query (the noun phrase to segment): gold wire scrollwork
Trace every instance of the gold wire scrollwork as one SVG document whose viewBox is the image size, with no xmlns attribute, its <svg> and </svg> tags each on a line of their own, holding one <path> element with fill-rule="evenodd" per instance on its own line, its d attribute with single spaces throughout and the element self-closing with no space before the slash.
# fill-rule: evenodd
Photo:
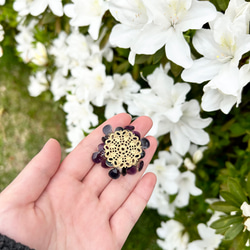
<svg viewBox="0 0 250 250">
<path fill-rule="evenodd" d="M 123 131 L 116 131 L 110 134 L 108 139 L 105 142 L 104 148 L 105 152 L 105 156 L 107 159 L 107 161 L 111 163 L 113 167 L 117 168 L 121 168 L 125 167 L 128 168 L 132 166 L 137 164 L 139 159 L 140 159 L 142 151 L 140 139 L 130 131 L 126 130 L 121 130 Z"/>
</svg>

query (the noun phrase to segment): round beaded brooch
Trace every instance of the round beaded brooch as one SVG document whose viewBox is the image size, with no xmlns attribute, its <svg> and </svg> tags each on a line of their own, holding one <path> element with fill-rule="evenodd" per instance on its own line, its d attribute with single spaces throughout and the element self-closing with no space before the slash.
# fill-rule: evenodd
<svg viewBox="0 0 250 250">
<path fill-rule="evenodd" d="M 121 174 L 124 176 L 127 174 L 134 174 L 138 171 L 142 170 L 144 163 L 141 159 L 145 156 L 145 151 L 150 145 L 149 140 L 145 138 L 141 138 L 140 133 L 134 130 L 134 126 L 117 127 L 113 133 L 111 125 L 105 125 L 103 129 L 104 136 L 102 138 L 102 143 L 98 145 L 98 151 L 93 153 L 92 158 L 93 162 L 97 163 L 101 163 L 101 166 L 105 168 L 112 168 L 109 172 L 109 176 L 113 179 L 119 178 Z"/>
</svg>

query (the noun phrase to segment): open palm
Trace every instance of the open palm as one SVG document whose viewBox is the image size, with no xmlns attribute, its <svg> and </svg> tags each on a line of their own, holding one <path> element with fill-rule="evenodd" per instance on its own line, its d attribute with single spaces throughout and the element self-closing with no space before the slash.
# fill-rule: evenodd
<svg viewBox="0 0 250 250">
<path fill-rule="evenodd" d="M 105 249 L 103 250 L 121 249 L 129 233 L 142 212 L 152 192 L 156 179 L 151 172 L 142 177 L 143 171 L 139 172 L 134 175 L 127 175 L 116 180 L 111 179 L 108 175 L 108 170 L 92 162 L 91 155 L 95 152 L 103 134 L 102 129 L 107 123 L 114 127 L 130 125 L 131 117 L 127 114 L 119 114 L 110 119 L 97 128 L 88 136 L 60 163 L 61 157 L 61 151 L 59 143 L 53 139 L 49 140 L 44 147 L 9 186 L 0 194 L 0 233 L 4 234 L 17 241 L 36 249 L 76 249 Z M 152 120 L 147 117 L 140 117 L 131 124 L 144 136 L 152 126 Z M 149 162 L 156 148 L 156 140 L 152 137 L 148 137 L 151 145 L 146 151 L 144 160 L 146 166 Z"/>
</svg>

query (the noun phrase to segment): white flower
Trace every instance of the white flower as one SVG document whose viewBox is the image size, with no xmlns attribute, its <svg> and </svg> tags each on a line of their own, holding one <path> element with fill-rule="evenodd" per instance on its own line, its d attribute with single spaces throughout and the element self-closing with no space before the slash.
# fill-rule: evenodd
<svg viewBox="0 0 250 250">
<path fill-rule="evenodd" d="M 3 41 L 4 37 L 4 33 L 5 33 L 3 29 L 3 27 L 0 23 L 0 42 Z"/>
<path fill-rule="evenodd" d="M 249 232 L 250 230 L 250 218 L 247 218 L 244 223 L 245 227 Z"/>
<path fill-rule="evenodd" d="M 144 4 L 143 0 L 138 0 L 134 1 L 132 0 L 126 1 L 128 0 L 124 0 L 116 1 L 114 0 L 109 2 L 109 9 L 111 13 L 115 19 L 121 22 L 121 24 L 118 24 L 113 27 L 110 37 L 110 44 L 118 46 L 122 48 L 132 48 L 128 59 L 131 64 L 134 64 L 135 56 L 136 52 L 132 50 L 133 45 L 135 44 L 141 32 L 146 24 L 151 22 L 148 16 L 147 10 Z"/>
<path fill-rule="evenodd" d="M 95 105 L 100 107 L 104 105 L 106 97 L 109 96 L 109 92 L 113 89 L 114 85 L 114 82 L 111 76 L 107 76 L 105 70 L 106 70 L 105 65 L 101 64 L 99 64 L 93 70 L 87 69 L 89 68 L 82 69 L 80 68 L 78 69 L 77 78 L 80 77 L 86 80 L 84 80 L 81 85 L 80 83 L 76 90 L 76 94 L 79 99 L 89 100 L 91 102 Z"/>
<path fill-rule="evenodd" d="M 35 45 L 35 47 L 32 51 L 31 49 L 31 62 L 32 62 L 37 65 L 39 66 L 43 66 L 47 64 L 48 60 L 46 47 L 41 42 L 37 42 Z"/>
<path fill-rule="evenodd" d="M 188 171 L 182 173 L 181 174 L 178 179 L 178 186 L 179 188 L 178 193 L 174 201 L 174 202 L 177 207 L 183 207 L 187 205 L 188 205 L 189 201 L 190 194 L 194 196 L 197 196 L 201 194 L 202 192 L 202 190 L 196 187 L 195 184 L 195 176 L 192 172 Z"/>
<path fill-rule="evenodd" d="M 49 88 L 49 84 L 46 75 L 46 71 L 44 70 L 42 71 L 37 71 L 35 75 L 31 75 L 29 81 L 30 79 L 30 83 L 28 87 L 28 92 L 29 90 L 30 95 L 35 97 L 40 95 L 43 92 Z"/>
<path fill-rule="evenodd" d="M 250 35 L 246 34 L 247 26 L 245 21 L 239 25 L 239 18 L 231 18 L 233 17 L 226 14 L 224 15 L 219 15 L 215 22 L 211 24 L 211 30 L 205 29 L 198 31 L 197 32 L 193 39 L 194 48 L 205 57 L 195 60 L 193 66 L 189 69 L 185 69 L 182 74 L 182 77 L 185 81 L 201 83 L 205 81 L 210 80 L 204 88 L 204 95 L 202 99 L 202 106 L 204 110 L 211 111 L 220 109 L 227 114 L 235 103 L 239 104 L 241 101 L 241 92 L 246 83 L 242 85 L 238 66 L 242 55 L 250 50 Z"/>
<path fill-rule="evenodd" d="M 187 157 L 184 160 L 184 164 L 187 168 L 189 170 L 194 170 L 196 168 L 196 164 L 203 158 L 203 151 L 207 149 L 207 147 L 198 147 L 197 145 L 193 144 L 192 143 L 188 151 L 191 156 L 191 159 Z"/>
<path fill-rule="evenodd" d="M 182 105 L 182 109 L 183 115 L 177 123 L 173 123 L 169 124 L 170 128 L 170 136 L 173 147 L 179 154 L 184 155 L 189 149 L 191 142 L 200 145 L 206 145 L 209 141 L 209 137 L 207 133 L 202 129 L 209 125 L 212 120 L 211 118 L 202 119 L 199 114 L 200 110 L 199 103 L 195 100 L 190 100 L 192 101 L 186 102 Z"/>
<path fill-rule="evenodd" d="M 93 108 L 88 101 L 83 100 L 79 100 L 75 95 L 68 94 L 66 97 L 66 101 L 63 107 L 63 110 L 67 113 L 66 116 L 66 124 L 68 127 L 71 126 L 79 127 L 81 129 L 86 132 L 90 132 L 90 127 L 98 125 L 98 118 L 93 112 Z"/>
<path fill-rule="evenodd" d="M 201 119 L 199 115 L 200 109 L 198 102 L 195 99 L 185 103 L 186 94 L 190 89 L 190 87 L 187 83 L 173 83 L 173 79 L 166 74 L 162 68 L 157 68 L 152 74 L 148 76 L 148 83 L 151 88 L 145 89 L 141 89 L 139 94 L 134 94 L 133 101 L 128 104 L 128 111 L 134 115 L 147 115 L 151 117 L 153 121 L 153 126 L 149 133 L 154 136 L 158 137 L 169 132 L 172 144 L 175 151 L 183 156 L 188 151 L 191 142 L 200 145 L 205 145 L 210 141 L 207 133 L 202 129 L 205 127 L 211 122 L 211 118 Z"/>
<path fill-rule="evenodd" d="M 235 30 L 237 33 L 240 29 L 243 33 L 245 29 L 245 33 L 249 33 L 249 29 L 250 11 L 250 3 L 243 0 L 230 0 L 229 3 L 227 10 L 226 8 L 225 14 L 231 21 L 234 24 L 233 27 Z"/>
<path fill-rule="evenodd" d="M 17 44 L 16 48 L 19 54 L 19 55 L 25 63 L 29 63 L 32 58 L 32 52 L 34 49 L 33 42 L 35 41 L 33 31 L 34 33 L 34 28 L 37 23 L 37 20 L 32 20 L 27 26 L 22 22 L 18 24 L 17 28 L 19 32 L 16 36 L 15 38 L 17 42 Z"/>
<path fill-rule="evenodd" d="M 54 14 L 58 16 L 62 16 L 63 14 L 63 8 L 61 0 L 31 0 L 33 1 L 27 0 L 15 0 L 13 7 L 15 11 L 19 12 L 19 15 L 24 16 L 30 14 L 34 16 L 37 16 L 44 12 L 47 7 L 49 7 L 53 13 Z"/>
<path fill-rule="evenodd" d="M 175 211 L 176 207 L 174 203 L 170 203 L 170 198 L 168 194 L 158 185 L 156 185 L 153 192 L 147 205 L 150 208 L 157 209 L 157 211 L 160 215 L 167 216 L 170 218 L 173 218 L 175 214 Z"/>
<path fill-rule="evenodd" d="M 0 0 L 0 5 L 4 5 L 5 4 L 5 0 Z"/>
<path fill-rule="evenodd" d="M 120 113 L 125 112 L 125 110 L 123 106 L 124 102 L 125 104 L 131 101 L 132 97 L 131 93 L 135 93 L 140 89 L 140 85 L 133 80 L 131 74 L 127 73 L 123 75 L 118 74 L 114 74 L 113 78 L 114 84 L 114 86 L 112 90 L 111 88 L 110 94 L 106 97 L 105 102 L 106 103 L 105 110 L 105 116 L 107 119 L 111 117 L 116 114 Z"/>
<path fill-rule="evenodd" d="M 34 0 L 31 7 L 31 15 L 37 16 L 44 12 L 47 7 L 48 7 L 51 9 L 52 13 L 58 16 L 62 16 L 63 15 L 63 11 L 62 0 Z"/>
<path fill-rule="evenodd" d="M 243 216 L 248 217 L 250 217 L 250 206 L 247 202 L 243 202 L 243 203 L 240 208 L 241 208 Z"/>
<path fill-rule="evenodd" d="M 68 36 L 65 32 L 61 32 L 58 37 L 54 40 L 52 45 L 50 49 L 49 48 L 49 53 L 55 57 L 55 63 L 58 68 L 61 68 L 64 76 L 67 76 L 69 71 L 77 71 L 81 68 L 89 67 L 93 68 L 97 66 L 102 62 L 103 56 L 107 56 L 110 61 L 112 58 L 112 54 L 110 49 L 108 45 L 101 50 L 99 47 L 99 41 L 95 41 L 89 36 L 85 36 L 79 32 L 78 28 L 74 28 Z"/>
<path fill-rule="evenodd" d="M 76 67 L 82 67 L 86 66 L 86 62 L 90 55 L 90 47 L 91 41 L 88 40 L 87 37 L 82 34 L 77 30 L 79 29 L 74 29 L 71 34 L 67 37 L 66 42 L 67 46 L 66 51 L 67 55 L 70 60 L 68 68 L 72 70 Z"/>
<path fill-rule="evenodd" d="M 153 135 L 157 137 L 166 133 L 170 131 L 168 124 L 170 122 L 178 122 L 182 114 L 182 105 L 185 100 L 187 92 L 190 90 L 190 86 L 185 83 L 178 83 L 174 84 L 173 78 L 169 77 L 162 67 L 158 67 L 152 74 L 147 77 L 148 83 L 151 88 L 145 89 L 141 89 L 139 94 L 135 94 L 133 100 L 129 105 L 128 109 L 131 114 L 140 115 L 147 115 L 151 117 L 154 121 L 153 126 L 150 132 Z"/>
<path fill-rule="evenodd" d="M 148 0 L 134 1 L 123 1 L 118 3 L 114 0 L 110 2 L 110 12 L 121 24 L 116 25 L 113 29 L 110 38 L 111 44 L 125 48 L 131 48 L 131 53 L 129 59 L 130 63 L 134 65 L 135 54 L 153 54 L 163 46 L 165 45 L 166 54 L 169 59 L 178 64 L 184 67 L 189 67 L 192 65 L 192 61 L 189 47 L 182 33 L 190 29 L 200 29 L 203 24 L 215 18 L 216 14 L 214 6 L 207 2 L 202 2 L 194 0 L 170 0 L 164 1 L 160 0 L 152 1 Z"/>
<path fill-rule="evenodd" d="M 70 22 L 71 25 L 79 27 L 80 26 L 88 26 L 89 24 L 89 30 L 88 28 L 89 33 L 95 41 L 98 37 L 100 28 L 103 15 L 106 11 L 108 8 L 107 2 L 104 0 L 72 0 L 73 4 L 66 4 L 64 7 L 65 14 L 69 17 L 72 18 Z"/>
<path fill-rule="evenodd" d="M 0 43 L 4 38 L 4 31 L 2 25 L 0 25 Z M 3 51 L 1 45 L 0 48 L 0 58 L 3 54 Z"/>
<path fill-rule="evenodd" d="M 201 223 L 197 225 L 198 231 L 198 232 L 201 238 L 201 240 L 195 240 L 188 244 L 188 250 L 213 250 L 218 248 L 220 244 L 223 237 L 224 236 L 215 233 L 215 230 L 206 225 L 202 223 Z"/>
<path fill-rule="evenodd" d="M 177 194 L 178 188 L 178 178 L 180 175 L 179 167 L 180 167 L 182 163 L 182 159 L 177 153 L 173 152 L 163 151 L 158 152 L 158 158 L 153 163 L 149 165 L 146 171 L 149 172 L 153 172 L 157 177 L 157 183 L 148 203 L 149 207 L 157 209 L 158 213 L 162 215 L 165 215 L 169 217 L 173 217 L 174 215 L 175 207 L 174 203 L 170 203 L 169 199 L 169 195 Z"/>
<path fill-rule="evenodd" d="M 53 95 L 54 101 L 58 101 L 61 97 L 65 96 L 70 89 L 70 83 L 69 85 L 70 80 L 65 78 L 63 75 L 62 70 L 58 69 L 60 70 L 57 70 L 53 76 L 52 75 L 51 85 L 50 89 Z"/>
<path fill-rule="evenodd" d="M 64 76 L 67 76 L 70 65 L 70 58 L 68 54 L 67 44 L 66 43 L 67 35 L 63 30 L 58 36 L 55 40 L 54 38 L 52 45 L 49 50 L 49 53 L 55 57 L 55 66 L 61 69 Z"/>
<path fill-rule="evenodd" d="M 161 186 L 162 189 L 168 194 L 172 195 L 177 193 L 178 189 L 178 183 L 177 181 L 180 174 L 179 168 L 182 163 L 182 159 L 177 153 L 173 152 L 164 151 L 160 151 L 158 154 L 158 159 L 154 160 L 154 162 L 148 166 L 147 171 L 155 173 L 157 177 L 157 185 Z"/>
<path fill-rule="evenodd" d="M 161 227 L 157 229 L 157 233 L 159 237 L 164 240 L 157 239 L 157 244 L 164 250 L 183 250 L 187 248 L 187 245 L 189 240 L 189 236 L 187 232 L 185 232 L 185 229 L 183 225 L 179 222 L 171 219 L 166 222 L 161 222 Z"/>
<path fill-rule="evenodd" d="M 78 144 L 83 138 L 84 140 L 84 135 L 82 129 L 79 127 L 70 125 L 66 128 L 68 129 L 67 133 L 67 137 L 69 140 L 71 144 L 71 147 L 66 150 L 66 152 L 71 152 Z"/>
<path fill-rule="evenodd" d="M 30 12 L 31 7 L 32 5 L 32 1 L 28 0 L 15 0 L 13 4 L 13 9 L 18 12 L 19 15 L 21 16 L 25 16 L 29 14 Z"/>
</svg>

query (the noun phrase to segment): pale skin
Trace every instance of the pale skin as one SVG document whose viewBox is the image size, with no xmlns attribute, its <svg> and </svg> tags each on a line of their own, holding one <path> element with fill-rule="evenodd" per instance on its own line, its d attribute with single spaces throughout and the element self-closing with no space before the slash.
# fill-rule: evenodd
<svg viewBox="0 0 250 250">
<path fill-rule="evenodd" d="M 120 114 L 113 117 L 101 125 L 88 136 L 61 162 L 61 151 L 59 143 L 55 139 L 50 139 L 43 148 L 31 161 L 9 186 L 0 194 L 0 233 L 37 250 L 56 250 L 73 249 L 77 250 L 92 249 L 112 250 L 121 249 L 130 232 L 147 204 L 157 179 L 153 173 L 143 174 L 155 151 L 157 143 L 154 137 L 148 136 L 151 145 L 146 151 L 143 170 L 133 175 L 120 176 L 118 180 L 112 180 L 108 175 L 108 169 L 103 168 L 98 164 L 93 163 L 91 157 L 93 152 L 97 151 L 97 146 L 101 141 L 103 134 L 102 129 L 107 123 L 114 127 L 130 125 L 131 117 L 127 114 Z M 143 138 L 152 126 L 152 120 L 147 117 L 140 117 L 131 123 Z"/>
</svg>

